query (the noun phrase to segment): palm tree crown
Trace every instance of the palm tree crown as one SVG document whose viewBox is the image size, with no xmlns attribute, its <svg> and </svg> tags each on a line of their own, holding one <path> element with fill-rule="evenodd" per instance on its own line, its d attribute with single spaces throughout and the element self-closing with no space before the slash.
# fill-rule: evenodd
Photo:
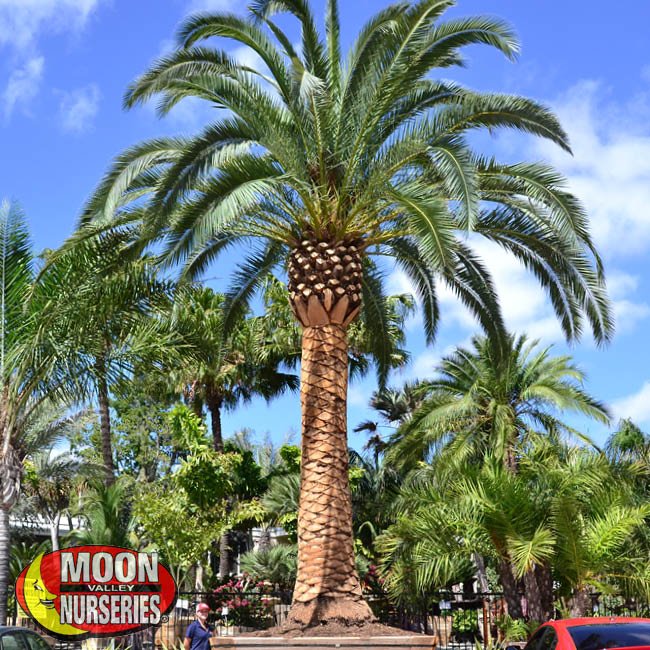
<svg viewBox="0 0 650 650">
<path fill-rule="evenodd" d="M 575 436 L 589 442 L 585 436 L 565 423 L 561 417 L 564 412 L 580 413 L 603 423 L 610 423 L 607 408 L 583 389 L 584 374 L 569 356 L 551 356 L 551 347 L 539 348 L 537 341 L 529 342 L 526 336 L 509 335 L 505 363 L 496 362 L 491 344 L 484 336 L 473 337 L 471 349 L 460 347 L 442 360 L 438 367 L 438 376 L 419 385 L 420 394 L 428 396 L 392 438 L 390 457 L 401 464 L 425 459 L 432 450 L 444 448 L 450 456 L 482 458 L 489 453 L 494 454 L 513 470 L 516 464 L 515 446 L 540 433 L 558 440 L 564 435 Z"/>
<path fill-rule="evenodd" d="M 583 207 L 566 189 L 564 178 L 544 163 L 503 164 L 473 153 L 465 136 L 476 128 L 510 127 L 547 138 L 568 150 L 568 139 L 554 116 L 538 102 L 511 95 L 478 93 L 455 84 L 428 79 L 430 71 L 462 63 L 460 48 L 471 43 L 486 43 L 514 59 L 519 46 L 510 27 L 499 19 L 480 17 L 439 21 L 452 0 L 428 0 L 394 3 L 377 14 L 363 27 L 344 62 L 340 50 L 337 0 L 327 0 L 326 39 L 321 39 L 306 0 L 255 0 L 248 20 L 228 14 L 200 14 L 188 18 L 179 30 L 179 50 L 158 60 L 126 93 L 125 106 L 132 107 L 160 94 L 159 112 L 162 116 L 186 96 L 197 96 L 230 112 L 193 138 L 161 138 L 137 145 L 120 156 L 90 201 L 81 222 L 103 227 L 132 219 L 144 219 L 144 238 L 165 237 L 165 257 L 172 262 L 184 261 L 183 274 L 195 277 L 234 242 L 262 243 L 237 272 L 229 296 L 234 311 L 240 310 L 269 270 L 291 256 L 290 288 L 297 315 L 304 324 L 321 313 L 311 295 L 315 294 L 328 313 L 339 297 L 347 296 L 343 320 L 363 301 L 370 320 L 381 323 L 383 301 L 381 272 L 367 260 L 368 255 L 393 256 L 412 280 L 424 310 L 426 335 L 432 340 L 438 320 L 436 281 L 444 281 L 472 309 L 487 332 L 497 333 L 501 321 L 489 274 L 464 238 L 471 229 L 506 248 L 532 270 L 548 291 L 567 338 L 578 337 L 585 313 L 598 341 L 608 340 L 612 325 L 602 278 L 602 265 L 591 240 Z M 264 61 L 268 75 L 239 63 L 224 51 L 198 45 L 214 36 L 232 39 L 249 47 Z M 272 15 L 283 10 L 297 16 L 302 28 L 302 54 L 298 54 L 287 35 L 273 22 Z"/>
</svg>

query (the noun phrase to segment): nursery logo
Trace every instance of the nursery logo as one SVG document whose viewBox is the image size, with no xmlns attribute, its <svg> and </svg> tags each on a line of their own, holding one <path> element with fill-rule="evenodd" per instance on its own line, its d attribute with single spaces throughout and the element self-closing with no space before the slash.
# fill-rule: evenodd
<svg viewBox="0 0 650 650">
<path fill-rule="evenodd" d="M 119 547 L 87 545 L 75 547 L 40 555 L 23 569 L 16 582 L 15 591 L 20 606 L 46 633 L 61 640 L 80 639 L 91 637 L 113 637 L 132 633 L 165 622 L 177 599 L 177 587 L 171 574 L 159 561 L 156 553 L 143 553 Z"/>
</svg>

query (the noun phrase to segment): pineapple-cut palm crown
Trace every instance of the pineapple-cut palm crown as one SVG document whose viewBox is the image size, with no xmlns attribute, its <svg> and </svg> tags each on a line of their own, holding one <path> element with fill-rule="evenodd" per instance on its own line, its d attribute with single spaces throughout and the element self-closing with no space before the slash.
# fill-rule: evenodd
<svg viewBox="0 0 650 650">
<path fill-rule="evenodd" d="M 586 214 L 578 200 L 567 191 L 564 178 L 546 163 L 503 164 L 473 151 L 466 136 L 474 129 L 512 128 L 546 138 L 568 151 L 568 139 L 554 115 L 536 101 L 512 95 L 475 92 L 451 82 L 435 80 L 430 73 L 463 64 L 462 47 L 479 43 L 494 47 L 513 60 L 519 47 L 512 29 L 500 19 L 482 16 L 442 20 L 453 0 L 401 1 L 389 5 L 372 17 L 359 33 L 345 58 L 341 52 L 338 1 L 326 0 L 325 37 L 319 33 L 308 0 L 254 0 L 246 18 L 222 12 L 191 15 L 179 29 L 177 50 L 154 63 L 127 91 L 124 105 L 130 108 L 159 95 L 159 114 L 166 115 L 182 98 L 198 97 L 224 110 L 196 137 L 161 138 L 138 144 L 120 155 L 87 205 L 81 220 L 83 234 L 141 219 L 143 242 L 164 239 L 164 256 L 169 263 L 183 263 L 183 276 L 198 277 L 225 249 L 236 243 L 253 244 L 253 252 L 239 267 L 228 295 L 232 319 L 242 310 L 267 272 L 307 245 L 354 246 L 360 254 L 363 271 L 359 279 L 364 318 L 380 332 L 386 311 L 381 269 L 369 256 L 392 256 L 412 282 L 422 308 L 427 339 L 434 339 L 439 316 L 436 285 L 442 281 L 465 303 L 491 338 L 503 337 L 502 320 L 489 272 L 472 248 L 469 233 L 478 233 L 517 257 L 545 287 L 568 340 L 580 336 L 585 315 L 598 343 L 608 341 L 613 329 L 600 260 L 589 234 Z M 203 44 L 214 36 L 248 46 L 263 63 L 254 68 L 240 62 L 225 51 Z M 302 39 L 298 48 L 272 18 L 282 11 L 293 15 L 300 23 Z M 349 299 L 359 289 L 351 282 Z"/>
</svg>

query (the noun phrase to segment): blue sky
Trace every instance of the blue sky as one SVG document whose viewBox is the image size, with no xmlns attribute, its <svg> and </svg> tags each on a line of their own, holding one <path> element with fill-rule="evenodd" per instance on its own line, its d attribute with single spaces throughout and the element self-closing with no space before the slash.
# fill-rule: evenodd
<svg viewBox="0 0 650 650">
<path fill-rule="evenodd" d="M 612 345 L 600 350 L 587 335 L 579 344 L 566 348 L 548 302 L 531 277 L 514 261 L 482 243 L 477 247 L 494 273 L 509 328 L 555 344 L 558 353 L 569 351 L 588 375 L 588 390 L 612 407 L 615 418 L 629 416 L 650 432 L 650 354 L 646 334 L 650 320 L 650 54 L 647 38 L 650 4 L 645 0 L 628 0 L 614 12 L 610 2 L 578 0 L 461 0 L 448 15 L 493 14 L 513 23 L 522 42 L 521 58 L 514 65 L 484 46 L 468 49 L 469 68 L 445 71 L 445 76 L 475 88 L 527 95 L 551 105 L 559 115 L 574 147 L 573 158 L 542 141 L 503 133 L 480 141 L 484 151 L 509 160 L 546 159 L 563 171 L 590 213 L 593 232 L 606 264 L 610 292 L 617 317 L 617 333 Z M 216 115 L 209 108 L 187 101 L 161 122 L 151 106 L 124 113 L 120 106 L 125 87 L 157 56 L 171 49 L 175 27 L 187 12 L 212 9 L 245 10 L 246 0 L 0 0 L 0 197 L 16 197 L 25 208 L 37 249 L 57 247 L 73 229 L 79 209 L 115 154 L 140 140 L 162 134 L 192 133 Z M 425 348 L 418 316 L 408 323 L 408 346 L 412 355 L 411 366 L 391 378 L 394 386 L 408 379 L 430 375 L 436 362 L 455 345 L 466 342 L 478 328 L 454 298 L 443 293 L 441 330 L 435 346 Z M 299 432 L 299 403 L 297 397 L 286 397 L 271 403 L 257 402 L 223 418 L 227 433 L 246 425 L 281 442 L 287 431 Z M 368 16 L 389 3 L 384 0 L 358 0 L 341 4 L 344 43 L 349 43 Z M 351 386 L 349 398 L 349 429 L 368 417 L 367 400 L 375 386 L 373 377 Z M 610 431 L 573 417 L 572 422 L 601 443 Z M 231 260 L 227 260 L 210 274 L 214 286 L 223 288 Z M 389 280 L 394 291 L 409 289 L 402 276 L 394 272 Z M 223 42 L 225 48 L 254 63 L 235 43 Z M 350 433 L 351 445 L 361 449 L 365 436 Z M 313 0 L 320 18 L 324 0 Z"/>
</svg>

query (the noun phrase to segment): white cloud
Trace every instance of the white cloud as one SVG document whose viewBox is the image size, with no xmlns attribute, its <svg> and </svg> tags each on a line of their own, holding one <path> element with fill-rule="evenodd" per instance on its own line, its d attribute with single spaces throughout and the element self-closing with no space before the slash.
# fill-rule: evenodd
<svg viewBox="0 0 650 650">
<path fill-rule="evenodd" d="M 24 110 L 28 110 L 29 102 L 35 97 L 38 92 L 42 78 L 44 66 L 44 61 L 43 57 L 36 57 L 29 60 L 24 67 L 17 69 L 12 72 L 2 97 L 5 120 L 8 120 L 17 106 L 22 106 Z"/>
<path fill-rule="evenodd" d="M 611 256 L 621 253 L 628 255 L 642 253 L 650 248 L 650 132 L 648 125 L 650 116 L 650 94 L 640 93 L 624 104 L 608 102 L 608 90 L 596 81 L 582 81 L 570 89 L 554 103 L 554 109 L 570 138 L 574 156 L 570 157 L 548 141 L 535 141 L 535 152 L 551 162 L 567 175 L 571 188 L 584 203 L 588 212 L 595 240 L 603 254 Z"/>
<path fill-rule="evenodd" d="M 488 241 L 472 238 L 471 244 L 473 249 L 483 261 L 492 276 L 506 325 L 511 332 L 526 332 L 532 338 L 537 338 L 550 342 L 563 339 L 561 329 L 549 302 L 534 276 L 522 266 L 515 257 L 505 252 L 498 246 Z M 443 325 L 450 321 L 468 331 L 478 331 L 478 325 L 473 316 L 450 289 L 441 287 L 439 292 Z"/>
<path fill-rule="evenodd" d="M 64 91 L 59 91 L 62 96 L 59 109 L 59 117 L 61 125 L 64 131 L 79 134 L 90 129 L 97 113 L 101 96 L 98 86 L 95 84 L 91 84 L 85 87 L 76 89 L 68 92 Z"/>
<path fill-rule="evenodd" d="M 259 72 L 266 73 L 268 70 L 261 57 L 252 49 L 245 45 L 241 45 L 228 53 L 240 64 L 253 69 Z"/>
<path fill-rule="evenodd" d="M 617 400 L 612 406 L 612 410 L 616 418 L 631 418 L 634 422 L 639 423 L 650 421 L 650 381 L 646 381 L 638 392 L 627 397 Z"/>
<path fill-rule="evenodd" d="M 528 334 L 529 338 L 549 343 L 562 341 L 564 337 L 559 321 L 546 294 L 534 276 L 513 256 L 503 251 L 498 245 L 473 236 L 470 242 L 473 249 L 483 261 L 492 276 L 506 325 L 511 332 Z M 616 323 L 616 331 L 619 335 L 631 332 L 641 320 L 650 317 L 650 307 L 647 303 L 635 301 L 634 297 L 640 278 L 613 268 L 607 275 L 609 291 Z M 441 326 L 457 326 L 465 333 L 479 331 L 479 325 L 470 312 L 446 285 L 439 283 L 438 294 L 441 311 Z M 391 274 L 388 285 L 391 292 L 413 292 L 413 288 L 407 276 L 399 269 Z M 407 323 L 408 329 L 421 328 L 421 313 L 418 309 L 416 317 Z"/>
<path fill-rule="evenodd" d="M 430 378 L 435 374 L 435 370 L 440 361 L 440 356 L 430 351 L 425 351 L 413 359 L 405 373 L 408 380 Z"/>
<path fill-rule="evenodd" d="M 92 12 L 98 5 L 101 0 L 0 0 L 0 46 L 8 45 L 18 50 L 23 50 L 32 46 L 41 30 L 46 29 L 49 33 L 59 31 L 82 28 Z"/>
</svg>

